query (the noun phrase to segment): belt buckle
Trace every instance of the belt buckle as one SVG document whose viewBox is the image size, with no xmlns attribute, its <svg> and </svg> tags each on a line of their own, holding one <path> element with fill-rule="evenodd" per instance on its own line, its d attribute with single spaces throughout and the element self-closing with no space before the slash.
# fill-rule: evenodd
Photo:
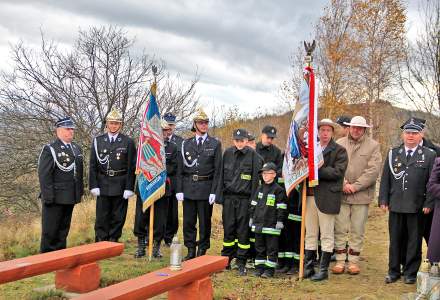
<svg viewBox="0 0 440 300">
<path fill-rule="evenodd" d="M 199 177 L 198 175 L 193 175 L 192 177 L 193 181 L 198 181 Z"/>
<path fill-rule="evenodd" d="M 107 171 L 108 175 L 109 176 L 111 177 L 115 176 L 115 171 L 113 170 L 109 170 Z"/>
</svg>

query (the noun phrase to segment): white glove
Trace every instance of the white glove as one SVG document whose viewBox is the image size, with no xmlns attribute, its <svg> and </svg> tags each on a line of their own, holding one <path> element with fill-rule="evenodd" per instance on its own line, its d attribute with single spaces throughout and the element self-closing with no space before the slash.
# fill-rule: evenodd
<svg viewBox="0 0 440 300">
<path fill-rule="evenodd" d="M 134 195 L 133 191 L 128 190 L 124 190 L 123 197 L 125 199 L 127 199 Z"/>
<path fill-rule="evenodd" d="M 284 226 L 282 222 L 278 221 L 276 224 L 275 228 L 280 230 L 284 228 Z"/>
<path fill-rule="evenodd" d="M 97 197 L 100 196 L 100 188 L 94 188 L 90 190 L 90 191 L 92 195 Z"/>
<path fill-rule="evenodd" d="M 252 227 L 253 223 L 253 218 L 250 218 L 249 221 L 249 227 Z"/>
<path fill-rule="evenodd" d="M 183 201 L 184 199 L 184 194 L 182 193 L 176 193 L 176 199 L 179 201 Z"/>
<path fill-rule="evenodd" d="M 214 194 L 210 194 L 209 197 L 209 204 L 212 205 L 216 202 L 215 201 L 216 195 Z"/>
</svg>

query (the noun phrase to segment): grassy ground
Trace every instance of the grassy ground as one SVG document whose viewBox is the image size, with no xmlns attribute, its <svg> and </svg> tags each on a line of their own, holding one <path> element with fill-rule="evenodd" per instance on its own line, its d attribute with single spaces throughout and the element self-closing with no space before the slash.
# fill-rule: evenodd
<svg viewBox="0 0 440 300">
<path fill-rule="evenodd" d="M 238 277 L 235 271 L 227 271 L 214 275 L 213 280 L 215 295 L 215 299 L 339 299 L 403 299 L 401 295 L 415 291 L 415 285 L 406 285 L 401 282 L 386 286 L 383 281 L 387 271 L 388 249 L 387 216 L 373 206 L 370 211 L 366 235 L 366 242 L 362 253 L 361 274 L 356 276 L 342 275 L 330 275 L 330 280 L 323 283 L 313 283 L 307 280 L 301 282 L 297 281 L 295 276 L 289 277 L 285 276 L 267 280 L 251 277 Z M 147 273 L 168 265 L 168 248 L 163 249 L 165 256 L 161 261 L 134 260 L 132 255 L 136 246 L 136 240 L 132 233 L 134 214 L 134 201 L 130 200 L 129 211 L 122 239 L 126 247 L 122 256 L 100 262 L 102 270 L 101 286 L 106 286 Z M 4 221 L 0 225 L 0 260 L 12 259 L 37 253 L 39 245 L 40 221 L 25 216 L 17 220 Z M 34 290 L 54 283 L 54 274 L 46 274 L 6 284 L 0 285 L 0 299 L 64 299 L 62 292 L 54 290 L 43 292 L 38 292 Z M 87 201 L 75 207 L 72 226 L 68 241 L 68 246 L 77 245 L 92 242 L 94 238 L 93 228 L 95 211 L 93 201 Z M 219 254 L 222 246 L 221 207 L 215 207 L 213 219 L 212 247 L 207 254 Z"/>
</svg>

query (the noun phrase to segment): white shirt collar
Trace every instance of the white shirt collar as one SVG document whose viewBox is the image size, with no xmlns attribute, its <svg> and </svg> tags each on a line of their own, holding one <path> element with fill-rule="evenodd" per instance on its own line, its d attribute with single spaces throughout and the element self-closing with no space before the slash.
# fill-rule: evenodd
<svg viewBox="0 0 440 300">
<path fill-rule="evenodd" d="M 202 144 L 204 143 L 207 137 L 207 133 L 205 133 L 205 134 L 201 136 L 196 134 L 195 139 L 196 137 L 196 143 L 200 142 L 199 141 L 199 138 L 202 137 Z"/>
<path fill-rule="evenodd" d="M 405 154 L 407 154 L 409 150 L 412 150 L 411 155 L 412 156 L 415 152 L 418 147 L 419 146 L 417 146 L 413 148 L 408 148 L 406 145 L 405 147 Z"/>
<path fill-rule="evenodd" d="M 116 140 L 117 138 L 119 133 L 114 134 L 114 135 L 109 132 L 108 133 L 109 140 L 111 140 L 112 136 L 116 142 Z"/>
</svg>

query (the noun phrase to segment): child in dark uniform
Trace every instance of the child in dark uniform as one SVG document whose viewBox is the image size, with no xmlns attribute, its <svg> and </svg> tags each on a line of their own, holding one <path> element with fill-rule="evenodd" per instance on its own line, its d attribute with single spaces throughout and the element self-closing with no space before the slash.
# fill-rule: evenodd
<svg viewBox="0 0 440 300">
<path fill-rule="evenodd" d="M 259 277 L 269 278 L 274 276 L 275 268 L 277 264 L 278 250 L 278 241 L 281 231 L 284 227 L 283 223 L 287 213 L 286 194 L 284 190 L 274 181 L 277 175 L 276 172 L 277 168 L 274 163 L 269 162 L 265 164 L 261 170 L 262 176 L 264 183 L 260 185 L 252 199 L 250 207 L 250 219 L 249 224 L 255 234 L 255 248 L 256 252 L 255 267 L 256 268 L 255 275 Z"/>
</svg>

